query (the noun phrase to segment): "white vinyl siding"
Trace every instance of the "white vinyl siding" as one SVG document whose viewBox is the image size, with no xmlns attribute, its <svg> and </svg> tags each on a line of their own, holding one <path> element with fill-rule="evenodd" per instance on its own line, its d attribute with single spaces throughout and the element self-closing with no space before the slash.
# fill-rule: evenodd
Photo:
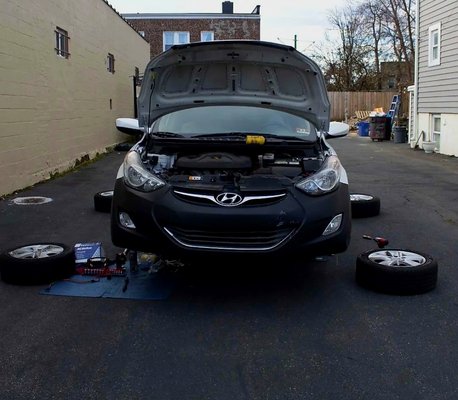
<svg viewBox="0 0 458 400">
<path fill-rule="evenodd" d="M 456 0 L 419 0 L 419 42 L 418 55 L 419 59 L 418 80 L 418 112 L 432 114 L 458 114 L 458 9 Z M 434 37 L 439 41 L 434 43 Z"/>
</svg>

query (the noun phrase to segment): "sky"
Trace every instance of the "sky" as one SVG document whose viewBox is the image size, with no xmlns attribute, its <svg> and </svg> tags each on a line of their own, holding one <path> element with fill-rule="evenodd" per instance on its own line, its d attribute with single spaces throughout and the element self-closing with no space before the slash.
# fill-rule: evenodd
<svg viewBox="0 0 458 400">
<path fill-rule="evenodd" d="M 294 35 L 297 35 L 297 49 L 307 54 L 324 39 L 325 32 L 330 29 L 327 17 L 329 11 L 342 6 L 347 2 L 343 0 L 233 0 L 235 13 L 251 13 L 257 4 L 261 5 L 261 40 L 294 45 Z M 107 0 L 119 13 L 221 13 L 223 0 Z"/>
</svg>

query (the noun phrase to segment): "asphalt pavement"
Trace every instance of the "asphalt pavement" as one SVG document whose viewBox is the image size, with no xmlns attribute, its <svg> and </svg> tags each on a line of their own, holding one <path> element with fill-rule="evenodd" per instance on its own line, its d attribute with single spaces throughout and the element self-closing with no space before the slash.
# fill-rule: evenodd
<svg viewBox="0 0 458 400">
<path fill-rule="evenodd" d="M 39 294 L 40 286 L 20 287 L 0 282 L 0 399 L 231 399 L 458 399 L 458 158 L 411 150 L 407 144 L 376 142 L 352 134 L 331 142 L 348 172 L 351 192 L 372 194 L 381 197 L 381 213 L 377 217 L 354 220 L 351 245 L 347 251 L 324 262 L 307 263 L 299 259 L 295 265 L 282 265 L 266 268 L 262 265 L 214 265 L 210 268 L 176 272 L 177 285 L 168 299 L 161 301 L 142 301 L 44 296 Z M 111 189 L 124 153 L 114 152 L 94 163 L 0 201 L 0 249 L 36 242 L 53 241 L 68 243 L 101 241 L 110 256 L 118 250 L 110 243 L 109 215 L 93 211 L 93 194 Z M 378 294 L 359 287 L 354 283 L 355 259 L 359 253 L 372 247 L 371 242 L 361 239 L 362 234 L 387 237 L 393 247 L 407 248 L 432 254 L 439 262 L 438 287 L 430 293 L 414 296 L 397 296 Z M 10 201 L 17 196 L 47 196 L 54 201 L 41 205 L 16 206 Z"/>
</svg>

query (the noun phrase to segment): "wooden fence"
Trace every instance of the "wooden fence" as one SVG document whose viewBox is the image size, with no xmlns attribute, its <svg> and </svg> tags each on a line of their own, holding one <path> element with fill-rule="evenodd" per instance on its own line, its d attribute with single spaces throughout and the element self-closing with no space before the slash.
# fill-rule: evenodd
<svg viewBox="0 0 458 400">
<path fill-rule="evenodd" d="M 356 111 L 371 111 L 375 108 L 383 108 L 384 112 L 388 112 L 394 95 L 398 94 L 397 92 L 388 92 L 328 92 L 331 105 L 331 120 L 343 121 L 347 118 L 354 116 Z M 401 107 L 401 113 L 405 110 Z"/>
</svg>

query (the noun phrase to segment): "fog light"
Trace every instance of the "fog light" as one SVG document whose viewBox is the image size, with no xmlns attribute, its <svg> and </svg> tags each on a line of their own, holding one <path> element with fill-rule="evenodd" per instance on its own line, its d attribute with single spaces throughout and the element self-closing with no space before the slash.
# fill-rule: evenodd
<svg viewBox="0 0 458 400">
<path fill-rule="evenodd" d="M 128 214 L 124 212 L 120 212 L 122 213 L 119 213 L 119 218 L 120 224 L 124 227 L 131 229 L 135 229 L 136 227 L 132 220 Z"/>
<path fill-rule="evenodd" d="M 340 228 L 342 220 L 343 215 L 342 214 L 338 214 L 333 218 L 324 231 L 322 235 L 329 235 L 335 232 Z"/>
</svg>

